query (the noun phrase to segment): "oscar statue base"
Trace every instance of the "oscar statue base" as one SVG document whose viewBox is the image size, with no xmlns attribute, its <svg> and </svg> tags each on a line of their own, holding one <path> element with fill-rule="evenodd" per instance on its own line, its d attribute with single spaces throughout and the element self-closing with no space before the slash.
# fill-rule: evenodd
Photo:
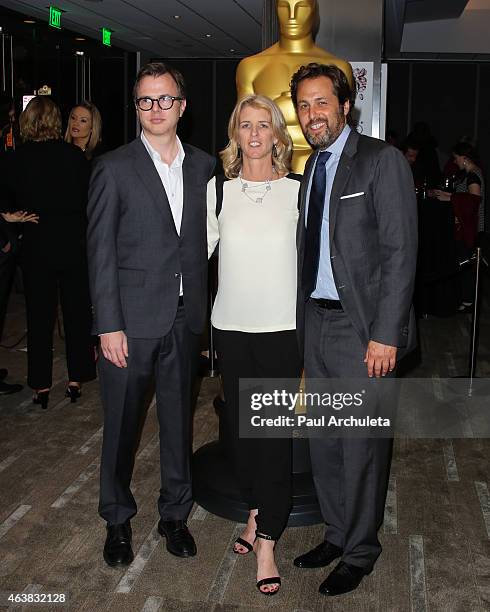
<svg viewBox="0 0 490 612">
<path fill-rule="evenodd" d="M 196 451 L 193 458 L 193 491 L 195 502 L 211 513 L 236 522 L 246 523 L 248 516 L 248 507 L 241 499 L 239 488 L 230 464 L 223 452 L 219 441 L 214 441 L 203 446 Z M 308 443 L 306 439 L 294 439 L 293 444 L 293 490 L 292 507 L 289 519 L 288 526 L 300 526 L 317 524 L 323 522 L 314 487 L 309 459 Z"/>
</svg>

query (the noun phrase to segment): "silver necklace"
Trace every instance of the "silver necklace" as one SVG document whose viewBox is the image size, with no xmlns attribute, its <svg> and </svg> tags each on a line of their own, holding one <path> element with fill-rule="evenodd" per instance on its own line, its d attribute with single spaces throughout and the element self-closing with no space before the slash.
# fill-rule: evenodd
<svg viewBox="0 0 490 612">
<path fill-rule="evenodd" d="M 244 195 L 251 201 L 257 204 L 262 204 L 264 198 L 271 190 L 271 184 L 272 177 L 268 179 L 263 183 L 256 185 L 249 186 L 248 182 L 244 182 L 240 172 L 239 177 L 241 185 L 241 190 Z M 247 193 L 247 189 L 255 193 L 259 193 L 258 197 L 254 197 Z M 266 188 L 263 192 L 259 190 L 264 187 Z"/>
</svg>

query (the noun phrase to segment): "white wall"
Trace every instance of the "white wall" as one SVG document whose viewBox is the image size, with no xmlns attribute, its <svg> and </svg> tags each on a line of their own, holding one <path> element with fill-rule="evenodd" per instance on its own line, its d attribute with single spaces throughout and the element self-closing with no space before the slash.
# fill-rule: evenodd
<svg viewBox="0 0 490 612">
<path fill-rule="evenodd" d="M 401 48 L 401 52 L 455 53 L 478 53 L 483 54 L 490 53 L 490 9 L 477 9 L 466 8 L 460 18 L 436 21 L 412 23 L 405 24 Z M 478 6 L 477 2 L 472 6 Z"/>
</svg>

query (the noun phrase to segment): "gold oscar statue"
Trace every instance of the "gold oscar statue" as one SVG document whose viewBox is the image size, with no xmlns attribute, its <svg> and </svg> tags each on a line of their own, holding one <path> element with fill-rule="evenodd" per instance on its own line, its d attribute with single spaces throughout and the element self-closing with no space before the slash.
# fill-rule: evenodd
<svg viewBox="0 0 490 612">
<path fill-rule="evenodd" d="M 317 0 L 276 0 L 277 11 L 280 28 L 279 42 L 257 54 L 243 59 L 238 65 L 236 79 L 238 98 L 248 94 L 263 94 L 275 101 L 283 112 L 293 143 L 294 150 L 292 164 L 293 172 L 302 173 L 307 159 L 312 151 L 302 133 L 290 95 L 290 79 L 300 66 L 313 62 L 336 65 L 346 74 L 352 86 L 354 82 L 350 64 L 315 45 L 313 40 L 312 31 L 317 22 L 318 16 Z"/>
</svg>

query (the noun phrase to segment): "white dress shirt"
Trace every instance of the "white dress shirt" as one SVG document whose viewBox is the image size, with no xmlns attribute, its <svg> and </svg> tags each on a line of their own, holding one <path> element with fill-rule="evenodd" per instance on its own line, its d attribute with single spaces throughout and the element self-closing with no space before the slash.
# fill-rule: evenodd
<svg viewBox="0 0 490 612">
<path fill-rule="evenodd" d="M 142 130 L 141 135 L 141 139 L 153 162 L 164 187 L 167 196 L 178 235 L 180 235 L 183 207 L 183 174 L 182 167 L 185 154 L 183 147 L 179 138 L 176 136 L 178 147 L 178 152 L 172 163 L 169 165 L 162 161 L 160 154 L 151 145 Z"/>
<path fill-rule="evenodd" d="M 332 153 L 325 164 L 326 173 L 325 180 L 325 200 L 322 218 L 320 248 L 319 262 L 316 287 L 311 296 L 314 298 L 322 298 L 326 299 L 339 300 L 339 297 L 333 275 L 330 253 L 330 246 L 329 229 L 330 221 L 329 217 L 330 205 L 330 198 L 332 189 L 340 158 L 351 130 L 350 125 L 345 125 L 342 131 L 335 141 L 325 150 Z M 316 165 L 317 156 L 310 174 L 306 203 L 305 218 L 305 224 L 307 223 L 308 207 L 312 181 Z"/>
<path fill-rule="evenodd" d="M 170 165 L 166 164 L 161 158 L 160 154 L 152 147 L 142 129 L 141 134 L 141 139 L 153 162 L 164 187 L 169 203 L 177 234 L 180 236 L 183 208 L 183 164 L 185 153 L 180 139 L 176 136 L 179 151 Z M 180 295 L 183 295 L 182 277 L 180 283 Z"/>
</svg>

